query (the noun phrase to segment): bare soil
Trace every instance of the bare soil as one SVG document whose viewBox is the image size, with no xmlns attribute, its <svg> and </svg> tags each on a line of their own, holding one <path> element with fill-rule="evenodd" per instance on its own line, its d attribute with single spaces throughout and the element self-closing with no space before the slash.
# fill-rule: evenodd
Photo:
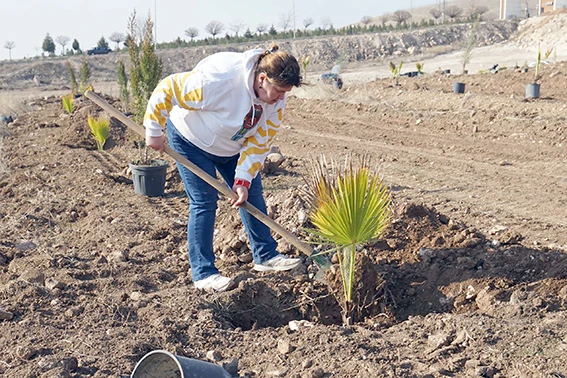
<svg viewBox="0 0 567 378">
<path fill-rule="evenodd" d="M 8 377 L 127 377 L 145 353 L 162 348 L 178 355 L 207 360 L 207 352 L 216 351 L 227 368 L 239 377 L 567 377 L 567 224 L 565 214 L 567 199 L 567 62 L 546 65 L 539 100 L 524 99 L 524 86 L 532 81 L 533 70 L 526 74 L 510 68 L 498 73 L 449 76 L 436 73 L 394 81 L 389 77 L 361 83 L 347 83 L 340 92 L 319 82 L 292 93 L 276 144 L 286 158 L 281 166 L 264 174 L 264 184 L 271 217 L 306 241 L 306 205 L 300 190 L 311 159 L 321 154 L 337 157 L 350 153 L 370 155 L 393 194 L 395 217 L 384 238 L 360 251 L 356 319 L 353 326 L 342 326 L 336 268 L 328 271 L 323 281 L 312 278 L 317 269 L 307 257 L 300 268 L 288 273 L 258 273 L 251 270 L 250 255 L 236 211 L 221 198 L 215 240 L 220 271 L 237 279 L 238 287 L 226 293 L 205 293 L 192 287 L 186 250 L 186 223 L 188 202 L 171 158 L 164 197 L 150 198 L 135 195 L 127 166 L 136 157 L 135 136 L 115 121 L 105 151 L 99 152 L 88 132 L 87 115 L 103 115 L 89 100 L 79 99 L 73 116 L 65 114 L 56 95 L 32 101 L 13 123 L 1 128 L 3 156 L 7 170 L 0 177 L 0 375 Z M 453 94 L 451 84 L 457 80 L 466 83 L 466 94 Z M 280 240 L 281 253 L 300 255 L 289 243 Z M 290 321 L 307 320 L 296 330 L 290 329 Z M 121 103 L 107 97 L 119 109 Z"/>
</svg>

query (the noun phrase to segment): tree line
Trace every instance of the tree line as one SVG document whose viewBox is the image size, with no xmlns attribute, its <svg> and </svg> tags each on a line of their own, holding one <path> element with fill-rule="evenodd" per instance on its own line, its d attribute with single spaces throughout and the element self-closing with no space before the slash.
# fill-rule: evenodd
<svg viewBox="0 0 567 378">
<path fill-rule="evenodd" d="M 204 28 L 207 36 L 199 40 L 200 30 L 195 27 L 190 27 L 183 31 L 188 40 L 177 37 L 174 41 L 156 43 L 156 48 L 161 49 L 204 46 L 209 45 L 261 41 L 290 38 L 296 38 L 333 35 L 349 35 L 392 31 L 427 27 L 447 23 L 466 22 L 481 20 L 484 14 L 488 12 L 488 7 L 471 5 L 466 13 L 461 7 L 453 5 L 443 9 L 439 7 L 431 8 L 429 12 L 432 18 L 428 20 L 422 19 L 419 23 L 412 20 L 412 14 L 405 10 L 399 10 L 389 14 L 385 14 L 374 18 L 370 16 L 363 16 L 358 23 L 337 29 L 329 18 L 323 18 L 317 28 L 311 28 L 315 22 L 313 18 L 305 18 L 302 22 L 302 28 L 291 28 L 293 17 L 292 13 L 280 14 L 278 24 L 279 30 L 272 24 L 260 23 L 253 29 L 246 26 L 244 22 L 237 20 L 227 26 L 223 22 L 216 20 L 210 21 Z M 70 49 L 65 48 L 72 39 L 63 35 L 57 36 L 54 40 L 48 32 L 42 43 L 42 57 L 45 52 L 50 56 L 56 56 L 56 43 L 61 46 L 60 56 L 70 56 L 83 53 L 78 40 L 73 38 Z M 144 35 L 145 22 L 141 22 L 137 30 L 131 30 L 127 33 L 113 32 L 107 39 L 115 43 L 114 50 L 118 51 L 122 48 L 127 48 L 128 42 L 132 37 L 132 33 L 139 35 Z M 108 43 L 104 36 L 97 43 L 97 48 L 110 48 Z M 9 50 L 9 59 L 16 44 L 12 41 L 7 41 L 4 47 Z"/>
</svg>

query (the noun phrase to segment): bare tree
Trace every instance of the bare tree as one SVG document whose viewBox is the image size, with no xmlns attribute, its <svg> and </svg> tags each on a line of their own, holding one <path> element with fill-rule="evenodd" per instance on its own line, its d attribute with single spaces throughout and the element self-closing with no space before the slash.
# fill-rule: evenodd
<svg viewBox="0 0 567 378">
<path fill-rule="evenodd" d="M 308 27 L 314 24 L 314 20 L 313 19 L 308 17 L 303 20 L 304 32 L 307 33 L 307 29 L 310 28 Z"/>
<path fill-rule="evenodd" d="M 392 15 L 392 20 L 397 24 L 395 25 L 399 26 L 403 24 L 406 24 L 408 20 L 410 20 L 412 16 L 410 12 L 403 10 L 396 10 Z"/>
<path fill-rule="evenodd" d="M 210 22 L 205 26 L 205 30 L 207 33 L 212 35 L 213 39 L 224 30 L 224 25 L 222 22 L 218 21 L 215 20 Z"/>
<path fill-rule="evenodd" d="M 478 19 L 479 21 L 482 20 L 482 16 L 489 11 L 488 7 L 484 6 L 472 6 L 469 10 L 470 17 L 473 19 Z"/>
<path fill-rule="evenodd" d="M 442 15 L 442 12 L 437 8 L 431 8 L 429 12 L 434 19 L 435 20 L 435 24 L 437 24 L 440 22 L 438 21 L 441 17 Z"/>
<path fill-rule="evenodd" d="M 286 31 L 289 27 L 291 23 L 293 18 L 293 14 L 290 12 L 291 13 L 283 14 L 283 13 L 279 15 L 279 21 L 278 25 L 282 27 L 284 35 L 285 35 Z"/>
<path fill-rule="evenodd" d="M 453 6 L 447 6 L 445 12 L 447 16 L 451 19 L 451 22 L 454 22 L 456 18 L 460 17 L 463 12 L 463 9 L 457 6 L 451 5 Z"/>
<path fill-rule="evenodd" d="M 257 33 L 260 35 L 266 32 L 267 29 L 268 31 L 268 26 L 269 25 L 261 23 L 263 24 L 258 24 L 256 28 Z"/>
<path fill-rule="evenodd" d="M 56 38 L 56 42 L 61 45 L 62 49 L 62 53 L 60 54 L 64 55 L 65 53 L 65 48 L 66 44 L 70 41 L 70 38 L 66 36 L 61 35 L 57 37 Z"/>
<path fill-rule="evenodd" d="M 391 18 L 391 16 L 387 14 L 385 14 L 380 16 L 379 15 L 379 20 L 382 26 L 384 27 L 386 24 Z"/>
<path fill-rule="evenodd" d="M 323 30 L 327 30 L 333 27 L 333 24 L 330 18 L 328 17 L 324 17 L 326 18 L 322 18 L 321 21 L 322 28 Z"/>
<path fill-rule="evenodd" d="M 230 30 L 232 30 L 235 34 L 235 35 L 238 39 L 240 31 L 244 29 L 246 25 L 245 25 L 243 21 L 239 20 L 235 20 L 230 26 Z"/>
<path fill-rule="evenodd" d="M 111 41 L 116 43 L 116 50 L 120 49 L 119 48 L 119 44 L 122 42 L 126 40 L 126 36 L 124 33 L 118 32 L 113 32 L 110 36 L 109 38 Z"/>
<path fill-rule="evenodd" d="M 368 26 L 371 22 L 372 23 L 373 18 L 370 16 L 366 15 L 362 17 L 360 21 L 364 26 Z"/>
<path fill-rule="evenodd" d="M 11 51 L 14 47 L 15 49 L 15 43 L 12 41 L 7 41 L 4 46 L 5 48 L 9 50 L 9 59 L 11 62 Z"/>
<path fill-rule="evenodd" d="M 193 41 L 199 34 L 199 29 L 195 27 L 191 27 L 185 30 L 185 32 L 186 36 L 190 37 L 191 41 Z"/>
</svg>

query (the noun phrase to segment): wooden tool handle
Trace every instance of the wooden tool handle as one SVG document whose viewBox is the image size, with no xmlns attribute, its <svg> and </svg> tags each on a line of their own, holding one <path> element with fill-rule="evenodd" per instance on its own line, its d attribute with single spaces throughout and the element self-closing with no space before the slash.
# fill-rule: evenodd
<svg viewBox="0 0 567 378">
<path fill-rule="evenodd" d="M 298 239 L 298 238 L 248 202 L 244 202 L 240 207 L 244 208 L 248 212 L 267 226 L 272 230 L 282 236 L 287 241 L 307 256 L 311 256 L 314 251 L 312 247 Z M 229 188 L 214 178 L 174 150 L 166 144 L 163 151 L 218 191 L 227 197 L 237 199 L 237 195 Z M 112 106 L 102 98 L 91 91 L 87 91 L 84 95 L 93 102 L 112 116 L 144 138 L 145 138 L 145 129 Z"/>
</svg>

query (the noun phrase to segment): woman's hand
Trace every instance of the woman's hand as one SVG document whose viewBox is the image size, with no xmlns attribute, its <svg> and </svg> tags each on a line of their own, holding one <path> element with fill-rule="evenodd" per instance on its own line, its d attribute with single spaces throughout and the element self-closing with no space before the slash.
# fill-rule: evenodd
<svg viewBox="0 0 567 378">
<path fill-rule="evenodd" d="M 162 135 L 158 137 L 148 136 L 146 134 L 146 145 L 151 148 L 161 153 L 165 152 L 164 151 L 165 141 L 165 135 Z"/>
<path fill-rule="evenodd" d="M 237 200 L 232 198 L 230 200 L 232 206 L 236 208 L 237 207 L 246 201 L 248 197 L 248 190 L 247 186 L 238 183 L 238 182 L 233 185 L 232 191 L 233 190 L 238 196 Z"/>
</svg>

